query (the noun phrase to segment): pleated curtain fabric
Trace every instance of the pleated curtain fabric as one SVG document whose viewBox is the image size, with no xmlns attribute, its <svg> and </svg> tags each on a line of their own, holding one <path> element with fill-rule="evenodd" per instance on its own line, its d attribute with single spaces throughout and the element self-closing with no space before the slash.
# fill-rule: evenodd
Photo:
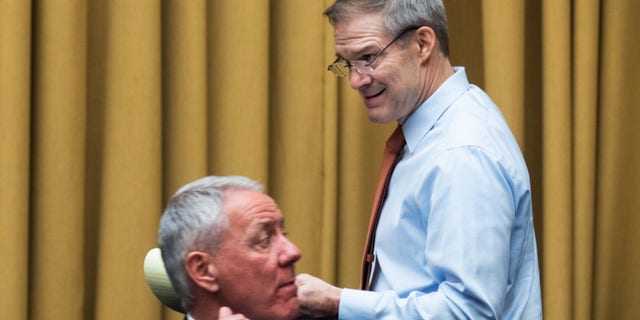
<svg viewBox="0 0 640 320">
<path fill-rule="evenodd" d="M 305 255 L 296 265 L 296 272 L 310 273 L 340 287 L 355 288 L 362 284 L 362 252 L 380 165 L 380 150 L 396 125 L 371 123 L 358 91 L 326 71 L 326 64 L 336 59 L 334 32 L 322 13 L 333 1 L 167 0 L 62 0 L 30 1 L 0 0 L 0 258 L 0 319 L 25 320 L 145 319 L 182 320 L 184 316 L 160 305 L 145 283 L 141 265 L 148 250 L 157 245 L 157 226 L 166 201 L 181 185 L 207 175 L 244 175 L 261 182 L 282 210 L 291 239 Z M 446 0 L 451 64 L 465 67 L 470 81 L 486 91 L 504 115 L 522 149 L 530 173 L 545 320 L 638 319 L 640 314 L 640 249 L 637 231 L 640 227 L 640 153 L 640 89 L 640 47 L 638 22 L 640 0 L 451 1 Z"/>
<path fill-rule="evenodd" d="M 369 280 L 372 269 L 372 264 L 374 260 L 374 249 L 375 235 L 382 207 L 384 201 L 392 171 L 397 163 L 402 150 L 405 143 L 405 139 L 403 134 L 401 125 L 398 125 L 388 140 L 384 151 L 380 173 L 368 230 L 364 254 L 363 253 L 361 280 L 360 287 L 364 290 L 369 290 Z"/>
</svg>

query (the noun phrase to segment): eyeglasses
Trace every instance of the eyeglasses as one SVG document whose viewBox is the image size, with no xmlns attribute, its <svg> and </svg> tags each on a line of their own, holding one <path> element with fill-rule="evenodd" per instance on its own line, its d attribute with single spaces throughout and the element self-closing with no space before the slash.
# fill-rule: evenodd
<svg viewBox="0 0 640 320">
<path fill-rule="evenodd" d="M 350 71 L 353 70 L 360 74 L 369 74 L 374 70 L 373 66 L 378 58 L 383 55 L 386 50 L 395 42 L 408 32 L 411 31 L 416 30 L 420 27 L 414 26 L 405 29 L 377 54 L 367 55 L 367 58 L 362 60 L 348 61 L 340 57 L 339 57 L 327 67 L 327 70 L 332 72 L 336 76 L 340 78 L 349 75 Z"/>
</svg>

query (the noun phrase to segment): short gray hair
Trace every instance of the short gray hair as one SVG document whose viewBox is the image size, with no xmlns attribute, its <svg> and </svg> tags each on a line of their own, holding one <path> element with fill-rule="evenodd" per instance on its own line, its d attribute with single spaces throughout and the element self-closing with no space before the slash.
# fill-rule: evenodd
<svg viewBox="0 0 640 320">
<path fill-rule="evenodd" d="M 396 36 L 407 28 L 412 27 L 428 26 L 433 29 L 439 42 L 440 48 L 445 57 L 449 55 L 449 43 L 447 27 L 447 21 L 444 4 L 441 0 L 337 0 L 328 8 L 324 12 L 332 25 L 352 18 L 356 15 L 366 13 L 375 13 L 384 12 L 384 18 L 383 24 L 390 36 Z"/>
<path fill-rule="evenodd" d="M 179 189 L 169 200 L 160 222 L 158 241 L 168 275 L 185 311 L 189 310 L 192 302 L 190 281 L 185 268 L 185 259 L 188 252 L 194 250 L 205 250 L 209 252 L 215 252 L 219 246 L 221 233 L 228 228 L 228 216 L 222 210 L 225 192 L 229 190 L 253 190 L 262 192 L 262 185 L 248 178 L 239 176 L 231 176 L 223 177 L 209 176 L 190 183 Z"/>
</svg>

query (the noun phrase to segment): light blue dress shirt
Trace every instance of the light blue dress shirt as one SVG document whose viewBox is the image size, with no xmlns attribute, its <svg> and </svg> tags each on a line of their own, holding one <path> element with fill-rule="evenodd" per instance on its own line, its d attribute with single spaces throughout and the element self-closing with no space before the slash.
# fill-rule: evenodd
<svg viewBox="0 0 640 320">
<path fill-rule="evenodd" d="M 399 162 L 392 174 L 376 235 L 374 268 L 371 278 L 371 291 L 343 289 L 339 307 L 339 319 L 542 319 L 538 260 L 532 213 L 530 182 L 526 165 L 518 145 L 498 108 L 482 90 L 468 82 L 464 68 L 458 67 L 450 78 L 409 117 L 403 126 L 406 143 Z"/>
</svg>

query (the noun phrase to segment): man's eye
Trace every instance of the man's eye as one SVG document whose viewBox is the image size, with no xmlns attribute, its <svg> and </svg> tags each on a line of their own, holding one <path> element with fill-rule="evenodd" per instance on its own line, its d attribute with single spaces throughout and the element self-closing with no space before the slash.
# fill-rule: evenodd
<svg viewBox="0 0 640 320">
<path fill-rule="evenodd" d="M 365 54 L 367 55 L 363 55 L 359 60 L 361 60 L 365 62 L 365 65 L 369 66 L 369 65 L 373 64 L 377 57 L 377 54 Z"/>
<path fill-rule="evenodd" d="M 268 235 L 258 240 L 257 244 L 261 247 L 268 247 L 271 243 L 272 236 L 270 235 Z"/>
</svg>

